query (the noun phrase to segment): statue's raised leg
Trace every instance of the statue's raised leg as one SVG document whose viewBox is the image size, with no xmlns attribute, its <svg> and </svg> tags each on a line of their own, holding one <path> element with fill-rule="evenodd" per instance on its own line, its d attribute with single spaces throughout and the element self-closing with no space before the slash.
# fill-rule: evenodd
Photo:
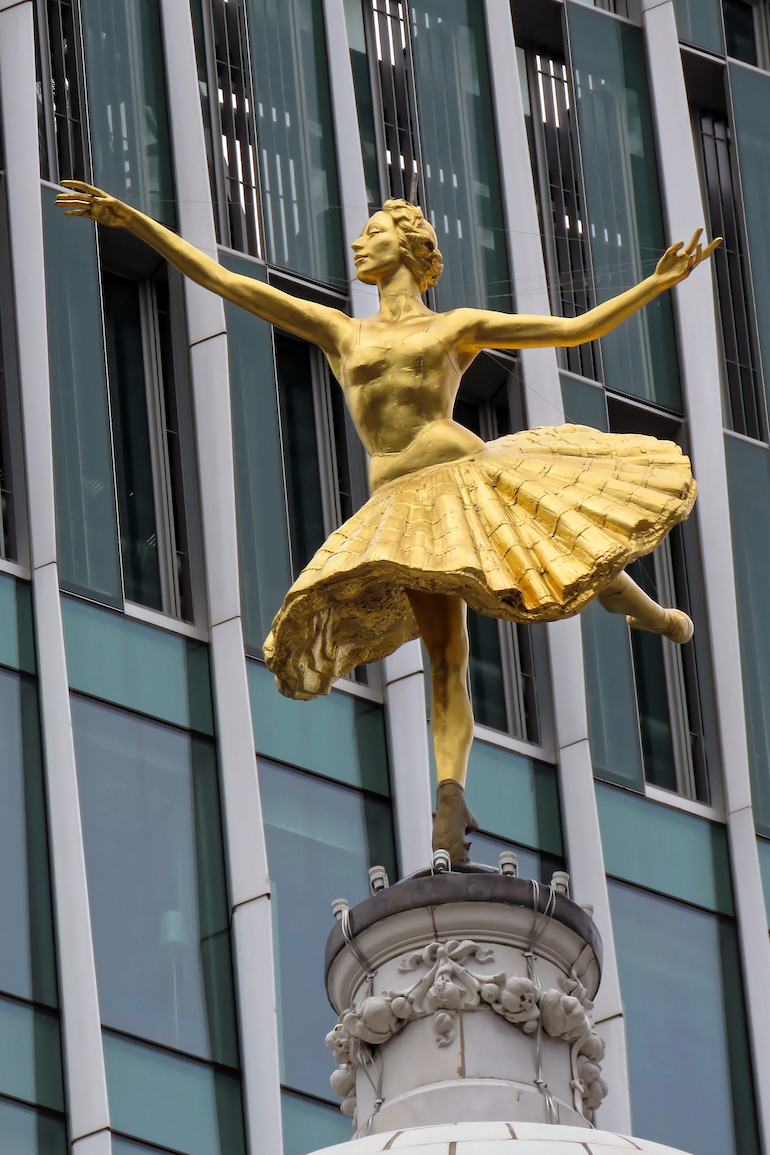
<svg viewBox="0 0 770 1155">
<path fill-rule="evenodd" d="M 629 626 L 659 634 L 681 644 L 688 642 L 693 637 L 694 627 L 692 621 L 687 614 L 680 610 L 661 606 L 652 599 L 623 570 L 616 579 L 598 595 L 598 599 L 603 608 L 609 612 L 626 615 Z"/>
</svg>

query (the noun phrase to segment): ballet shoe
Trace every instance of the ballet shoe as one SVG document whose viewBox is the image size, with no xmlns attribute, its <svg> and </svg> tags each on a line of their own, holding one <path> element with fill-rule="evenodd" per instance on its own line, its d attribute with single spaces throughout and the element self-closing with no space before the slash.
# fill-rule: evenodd
<svg viewBox="0 0 770 1155">
<path fill-rule="evenodd" d="M 626 620 L 630 627 L 657 633 L 668 638 L 678 644 L 684 644 L 690 641 L 694 632 L 694 624 L 688 615 L 679 609 L 665 608 L 666 624 L 662 629 L 653 629 L 647 624 L 634 616 L 627 616 Z"/>
<path fill-rule="evenodd" d="M 478 829 L 478 822 L 466 804 L 464 788 L 454 780 L 448 779 L 440 782 L 437 789 L 437 809 L 433 827 L 432 844 L 433 850 L 442 849 L 448 851 L 452 864 L 469 863 L 469 842 L 464 839 L 466 835 Z"/>
</svg>

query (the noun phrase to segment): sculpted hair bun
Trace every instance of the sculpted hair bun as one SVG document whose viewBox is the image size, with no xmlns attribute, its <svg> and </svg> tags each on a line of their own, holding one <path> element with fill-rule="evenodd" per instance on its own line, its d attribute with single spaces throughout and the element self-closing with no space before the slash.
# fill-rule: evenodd
<svg viewBox="0 0 770 1155">
<path fill-rule="evenodd" d="M 435 231 L 419 207 L 401 199 L 386 200 L 382 207 L 391 217 L 399 232 L 403 261 L 415 278 L 422 293 L 437 282 L 443 269 L 443 259 L 438 247 L 437 237 Z"/>
</svg>

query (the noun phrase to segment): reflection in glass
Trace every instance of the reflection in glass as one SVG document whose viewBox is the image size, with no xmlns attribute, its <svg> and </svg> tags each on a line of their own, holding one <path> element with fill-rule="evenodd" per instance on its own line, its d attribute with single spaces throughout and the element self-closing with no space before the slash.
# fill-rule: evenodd
<svg viewBox="0 0 770 1155">
<path fill-rule="evenodd" d="M 597 303 L 603 302 L 628 289 L 652 273 L 666 246 L 663 226 L 642 30 L 577 4 L 570 4 L 567 8 Z M 669 293 L 661 295 L 601 341 L 606 386 L 679 410 L 681 406 L 673 317 Z"/>
<path fill-rule="evenodd" d="M 630 629 L 645 778 L 649 783 L 675 792 L 678 787 L 672 727 L 669 706 L 662 637 L 648 632 Z M 648 554 L 628 567 L 629 574 L 651 598 L 659 602 L 653 557 Z"/>
<path fill-rule="evenodd" d="M 314 354 L 308 344 L 275 334 L 275 354 L 281 414 L 284 457 L 292 550 L 293 571 L 296 578 L 326 538 L 324 523 L 318 443 L 311 358 Z"/>
<path fill-rule="evenodd" d="M 374 119 L 374 110 L 362 6 L 362 0 L 345 0 L 344 7 L 357 109 L 369 214 L 374 213 L 380 207 L 382 200 Z"/>
<path fill-rule="evenodd" d="M 182 732 L 73 696 L 72 711 L 102 1023 L 117 1029 L 233 1067 L 238 1065 L 226 890 L 215 756 L 212 744 Z"/>
<path fill-rule="evenodd" d="M 152 457 L 148 416 L 148 401 L 139 288 L 138 283 L 105 272 L 102 276 L 112 424 L 125 595 L 128 600 L 159 610 L 163 609 L 161 590 Z"/>
<path fill-rule="evenodd" d="M 466 306 L 511 311 L 512 301 L 502 211 L 499 175 L 482 6 L 469 0 L 434 0 L 409 6 L 412 19 L 412 45 L 423 154 L 423 177 L 429 217 L 437 233 L 446 268 L 436 290 L 438 307 L 443 310 Z"/>
<path fill-rule="evenodd" d="M 502 659 L 500 643 L 500 630 L 497 621 L 478 614 L 471 610 L 468 614 L 468 630 L 470 647 L 469 670 L 474 717 L 478 724 L 502 731 L 508 732 L 508 715 L 502 669 Z"/>
<path fill-rule="evenodd" d="M 63 1112 L 64 1106 L 59 1019 L 55 1012 L 40 1010 L 24 1004 L 0 998 L 0 1094 Z M 2 1150 L 2 1132 L 0 1132 L 0 1150 Z"/>
<path fill-rule="evenodd" d="M 384 865 L 392 881 L 396 876 L 391 809 L 386 801 L 259 759 L 259 774 L 270 875 L 270 887 L 276 931 L 276 959 L 281 1051 L 281 1081 L 294 1088 L 330 1100 L 329 1078 L 336 1065 L 323 1040 L 336 1021 L 325 992 L 321 962 L 327 937 L 333 926 L 330 902 L 344 895 L 352 906 L 369 895 L 367 868 L 377 864 Z M 308 959 L 318 960 L 318 964 L 308 967 Z M 302 990 L 301 1000 L 294 993 Z"/>
<path fill-rule="evenodd" d="M 500 852 L 511 851 L 516 852 L 519 878 L 534 879 L 545 884 L 549 884 L 554 870 L 564 870 L 564 859 L 562 858 L 533 851 L 502 839 L 495 838 L 487 834 L 474 833 L 471 837 L 471 858 L 473 862 L 498 868 Z"/>
<path fill-rule="evenodd" d="M 55 1008 L 57 1000 L 43 777 L 36 686 L 27 679 L 0 669 L 0 866 L 0 991 Z"/>
<path fill-rule="evenodd" d="M 95 184 L 162 223 L 174 227 L 176 221 L 161 28 L 158 0 L 82 0 L 81 7 L 85 53 L 91 142 Z"/>
<path fill-rule="evenodd" d="M 754 66 L 758 65 L 754 12 L 754 5 L 746 0 L 723 0 L 724 23 L 727 55 L 743 61 Z"/>
<path fill-rule="evenodd" d="M 723 53 L 722 25 L 719 0 L 674 0 L 677 26 L 679 39 L 715 53 Z"/>
<path fill-rule="evenodd" d="M 249 0 L 248 7 L 257 116 L 259 160 L 269 260 L 322 281 L 341 285 L 346 282 L 331 111 L 322 0 Z"/>
<path fill-rule="evenodd" d="M 240 1082 L 236 1076 L 105 1032 L 103 1038 L 111 1123 L 116 1131 L 190 1155 L 244 1155 L 245 1150 Z"/>
<path fill-rule="evenodd" d="M 95 228 L 91 222 L 71 217 L 62 229 L 60 211 L 54 208 L 55 189 L 42 188 L 43 203 L 52 425 L 59 571 L 61 587 L 122 608 L 122 589 L 103 342 Z"/>
<path fill-rule="evenodd" d="M 350 1120 L 342 1115 L 337 1105 L 327 1105 L 284 1091 L 282 1097 L 283 1144 L 284 1155 L 306 1155 L 317 1150 L 349 1141 L 352 1133 Z"/>
<path fill-rule="evenodd" d="M 732 921 L 611 881 L 610 900 L 626 1032 L 633 1134 L 700 1155 L 758 1155 L 759 1150 L 737 938 Z"/>
<path fill-rule="evenodd" d="M 770 606 L 767 595 L 767 576 L 770 563 L 770 472 L 767 450 L 744 439 L 726 436 L 725 443 L 743 684 L 754 816 L 758 832 L 770 836 L 770 720 L 766 705 L 770 698 Z"/>
<path fill-rule="evenodd" d="M 234 453 L 241 600 L 245 643 L 250 653 L 259 653 L 292 578 L 285 493 L 277 481 L 282 475 L 281 439 L 270 325 L 233 304 L 226 304 Z M 230 271 L 261 280 L 266 280 L 266 269 L 255 263 L 227 256 L 222 261 Z"/>
<path fill-rule="evenodd" d="M 3 1155 L 67 1155 L 69 1147 L 64 1119 L 59 1119 L 22 1106 L 18 1104 L 0 1100 L 0 1133 Z"/>
</svg>

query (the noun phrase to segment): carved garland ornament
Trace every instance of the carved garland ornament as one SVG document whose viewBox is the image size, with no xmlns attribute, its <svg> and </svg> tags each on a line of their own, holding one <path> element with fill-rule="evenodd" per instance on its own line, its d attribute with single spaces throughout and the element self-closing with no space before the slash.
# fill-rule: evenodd
<svg viewBox="0 0 770 1155">
<path fill-rule="evenodd" d="M 429 971 L 405 991 L 366 996 L 358 1008 L 344 1009 L 335 1028 L 326 1036 L 326 1044 L 340 1065 L 330 1078 L 333 1091 L 343 1099 L 342 1113 L 354 1116 L 356 1070 L 373 1062 L 372 1048 L 384 1044 L 410 1022 L 432 1015 L 437 1045 L 444 1048 L 454 1040 L 457 1028 L 457 1012 L 488 1008 L 529 1035 L 541 1028 L 552 1038 L 559 1038 L 570 1045 L 572 1078 L 571 1085 L 588 1118 L 608 1093 L 599 1065 L 604 1055 L 604 1043 L 594 1029 L 589 1012 L 594 1008 L 586 989 L 575 975 L 560 978 L 561 989 L 553 988 L 543 992 L 530 978 L 502 973 L 491 976 L 477 975 L 465 965 L 471 957 L 482 963 L 493 961 L 493 951 L 470 940 L 433 943 L 403 958 L 397 969 L 404 974 L 424 964 Z"/>
</svg>

